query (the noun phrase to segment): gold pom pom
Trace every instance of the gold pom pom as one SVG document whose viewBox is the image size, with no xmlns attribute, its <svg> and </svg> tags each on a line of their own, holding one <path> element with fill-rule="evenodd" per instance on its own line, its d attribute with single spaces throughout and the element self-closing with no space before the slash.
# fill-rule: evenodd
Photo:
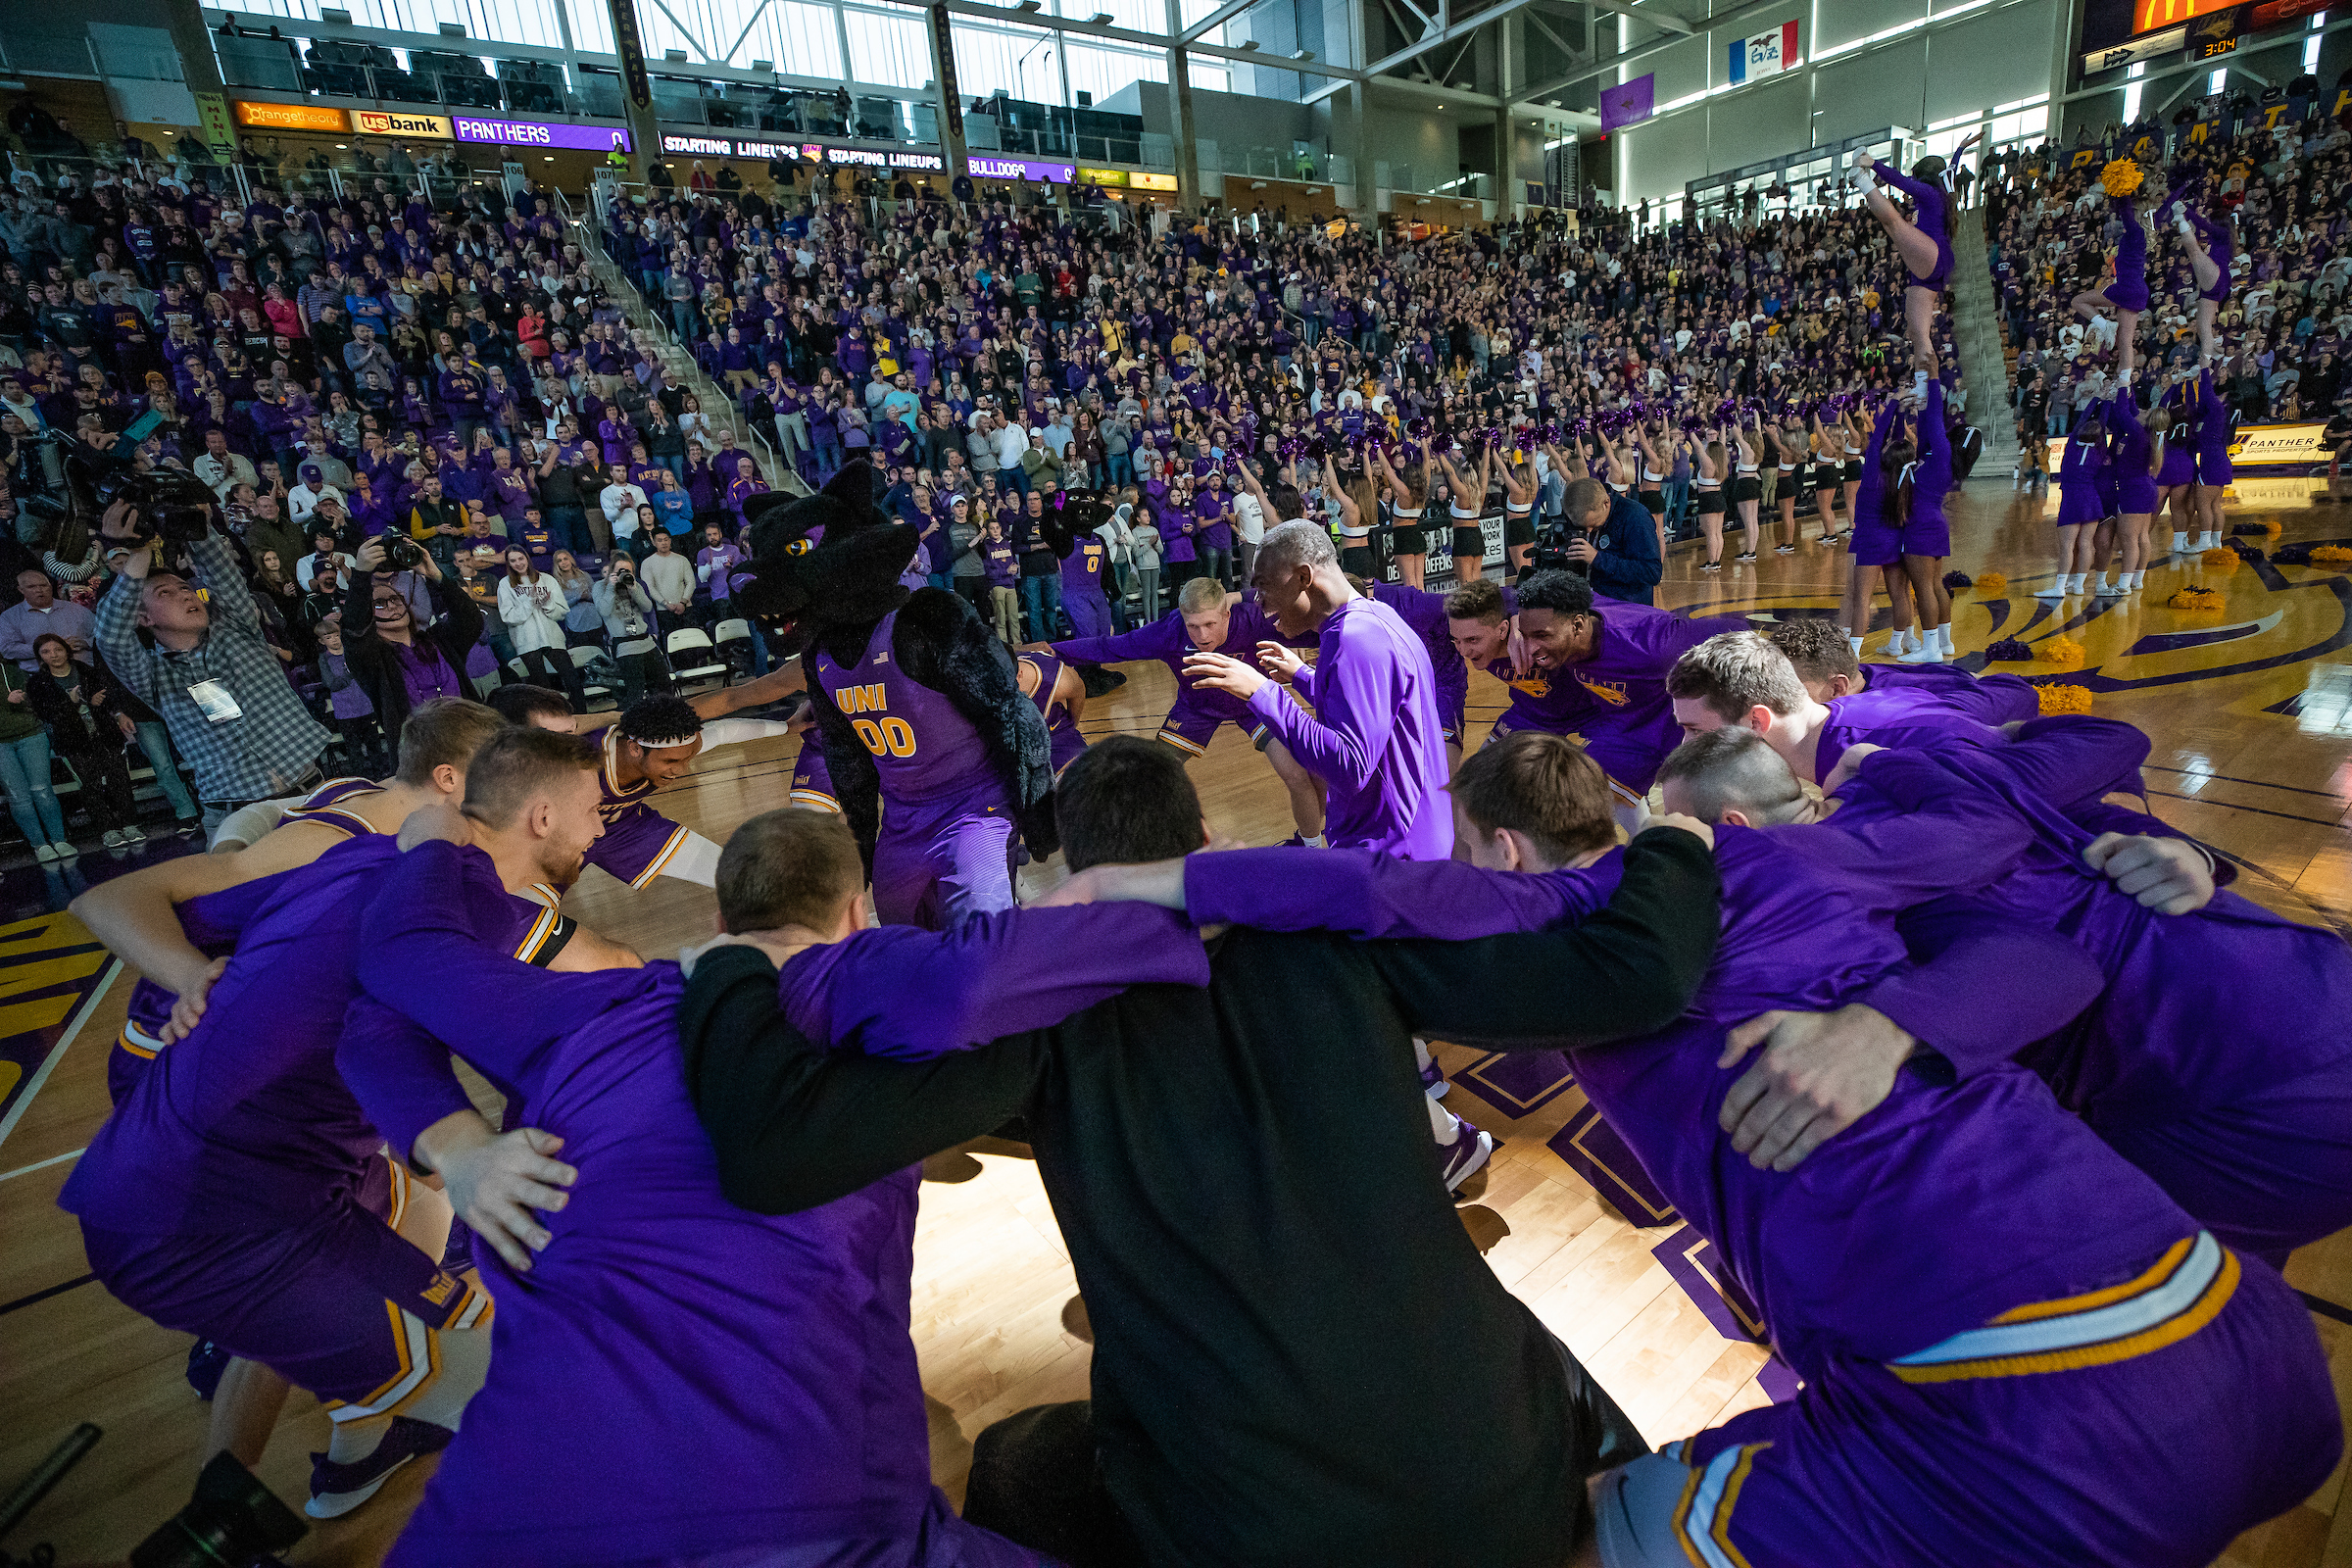
<svg viewBox="0 0 2352 1568">
<path fill-rule="evenodd" d="M 1975 580 L 1974 587 L 1981 597 L 1995 597 L 2007 591 L 2008 581 L 2004 573 L 1993 571 L 1982 574 Z"/>
<path fill-rule="evenodd" d="M 2041 662 L 2063 669 L 2079 669 L 2086 661 L 2086 651 L 2082 645 L 2061 635 L 2051 638 L 2039 645 L 2037 656 Z"/>
<path fill-rule="evenodd" d="M 2038 686 L 2036 692 L 2039 712 L 2044 715 L 2088 713 L 2091 710 L 2092 704 L 2091 694 L 2086 687 L 2073 683 L 2051 683 Z"/>
<path fill-rule="evenodd" d="M 2235 572 L 2241 564 L 2241 560 L 2235 553 L 2227 549 L 2216 548 L 2203 551 L 2199 558 L 2200 565 L 2210 571 L 2217 571 L 2224 575 Z"/>
<path fill-rule="evenodd" d="M 2130 159 L 2117 159 L 2109 162 L 2101 172 L 2101 183 L 2106 193 L 2112 197 L 2130 196 L 2139 190 L 2144 178 L 2144 172 L 2136 162 Z"/>
<path fill-rule="evenodd" d="M 2321 546 L 2313 549 L 2310 554 L 2310 560 L 2314 563 L 2339 564 L 2352 563 L 2352 549 L 2335 546 Z"/>
<path fill-rule="evenodd" d="M 2263 521 L 2262 526 L 2267 538 L 2274 540 L 2278 539 L 2282 534 L 2282 524 L 2276 519 Z"/>
<path fill-rule="evenodd" d="M 2213 590 L 2194 587 L 2185 587 L 2176 592 L 2166 603 L 2168 607 L 2185 617 L 2208 617 L 2218 619 L 2224 612 L 2225 605 L 2224 596 Z"/>
</svg>

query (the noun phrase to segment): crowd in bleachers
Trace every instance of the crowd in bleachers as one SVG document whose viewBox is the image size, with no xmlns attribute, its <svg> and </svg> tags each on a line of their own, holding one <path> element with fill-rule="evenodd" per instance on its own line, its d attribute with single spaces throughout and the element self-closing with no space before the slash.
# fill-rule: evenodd
<svg viewBox="0 0 2352 1568">
<path fill-rule="evenodd" d="M 1528 564 L 1527 497 L 1539 530 L 1587 472 L 1640 498 L 1669 530 L 1714 523 L 1708 494 L 1760 470 L 1765 518 L 1779 490 L 1825 501 L 1816 538 L 1834 544 L 1852 502 L 1861 404 L 1909 383 L 1896 254 L 1859 206 L 1646 226 L 1604 208 L 1421 239 L 1229 216 L 1190 227 L 1113 230 L 1058 204 L 805 199 L 702 174 L 568 228 L 545 192 L 370 177 L 290 195 L 261 164 L 241 207 L 201 168 L 145 177 L 64 165 L 0 196 L 0 442 L 6 442 L 7 565 L 40 570 L 67 601 L 92 601 L 108 580 L 93 540 L 38 499 L 61 488 L 64 444 L 135 442 L 137 463 L 190 470 L 230 508 L 263 628 L 294 682 L 360 762 L 379 758 L 386 730 L 346 640 L 368 582 L 361 547 L 388 531 L 416 546 L 483 622 L 466 649 L 466 675 L 636 691 L 662 683 L 667 634 L 725 624 L 730 571 L 744 558 L 743 504 L 776 481 L 759 448 L 810 486 L 866 458 L 884 504 L 922 534 L 919 576 L 962 592 L 1011 640 L 1053 636 L 1069 538 L 1038 498 L 1084 489 L 1109 500 L 1114 618 L 1157 615 L 1192 575 L 1242 581 L 1276 486 L 1333 524 L 1359 568 L 1421 582 L 1467 518 L 1507 513 L 1511 565 Z M 2325 126 L 2216 142 L 2222 193 L 2266 239 L 2244 299 L 2254 396 L 2306 409 L 2335 377 L 2337 282 L 2320 220 L 2345 166 L 2342 132 Z M 2044 257 L 2074 268 L 2102 214 L 2072 199 L 2086 177 L 2048 150 L 1992 157 L 1983 181 L 1993 253 L 2032 399 L 2072 400 L 2097 370 Z M 448 613 L 418 569 L 396 577 L 420 622 Z M 690 374 L 629 314 L 635 293 L 695 363 Z M 1967 405 L 1942 318 L 1936 342 L 1955 413 Z M 758 668 L 765 646 L 739 622 L 730 641 Z M 1779 549 L 1799 548 L 1787 511 Z"/>
<path fill-rule="evenodd" d="M 2169 189 L 2205 217 L 2229 222 L 2235 236 L 2228 299 L 2215 321 L 2224 353 L 2210 369 L 2235 419 L 2250 421 L 2328 420 L 2351 388 L 2344 364 L 2352 333 L 2344 287 L 2352 274 L 2346 192 L 2352 185 L 2352 131 L 2325 113 L 2314 80 L 2306 76 L 2259 100 L 2247 92 L 2212 97 L 2095 135 L 2084 129 L 2069 144 L 2011 150 L 1988 161 L 1982 184 L 1987 251 L 2009 346 L 2015 353 L 2015 394 L 2020 432 L 2056 437 L 2116 391 L 2117 320 L 2111 313 L 2086 320 L 2071 308 L 2077 294 L 2098 288 L 2123 230 L 2100 187 L 2101 170 L 2112 157 L 2133 156 L 2168 172 Z M 2148 401 L 2163 372 L 2200 368 L 2195 329 L 2197 289 L 2171 217 L 2159 213 L 2148 267 L 2151 307 L 2138 318 L 2138 362 L 2160 370 L 2139 382 Z"/>
</svg>

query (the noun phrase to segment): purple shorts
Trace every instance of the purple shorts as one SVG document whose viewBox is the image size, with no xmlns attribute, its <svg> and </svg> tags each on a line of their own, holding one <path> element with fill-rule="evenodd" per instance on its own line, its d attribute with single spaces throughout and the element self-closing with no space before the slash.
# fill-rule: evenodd
<svg viewBox="0 0 2352 1568">
<path fill-rule="evenodd" d="M 642 888 L 655 879 L 692 836 L 689 830 L 667 819 L 639 800 L 599 807 L 605 821 L 604 832 L 584 857 L 588 863 L 599 866 L 633 888 Z"/>
<path fill-rule="evenodd" d="M 2119 514 L 2151 514 L 2155 511 L 2158 499 L 2158 486 L 2155 479 L 2142 473 L 2119 475 L 2116 503 Z"/>
<path fill-rule="evenodd" d="M 1845 1361 L 1786 1403 L 1750 1411 L 1613 1474 L 1604 1486 L 1600 1524 L 1605 1564 L 1742 1561 L 1757 1568 L 1871 1563 L 1878 1568 L 1942 1568 L 1953 1563 L 2062 1563 L 2129 1568 L 2201 1568 L 2242 1531 L 2297 1505 L 2329 1474 L 2342 1444 L 2340 1418 L 2309 1313 L 2275 1271 L 2215 1247 L 2220 1272 L 2170 1318 L 2159 1318 L 2165 1282 L 2140 1296 L 2153 1326 L 2073 1353 L 2088 1362 L 2059 1369 L 1999 1371 L 1948 1381 L 1906 1382 L 1887 1364 Z"/>
<path fill-rule="evenodd" d="M 1906 279 L 1908 286 L 1926 288 L 1939 295 L 1947 289 L 1954 265 L 1954 252 L 1948 240 L 1938 237 L 1937 242 L 1937 259 L 1933 272 L 1924 279 L 1910 272 Z"/>
<path fill-rule="evenodd" d="M 413 1178 L 387 1159 L 373 1159 L 356 1193 L 279 1230 L 182 1235 L 139 1235 L 83 1226 L 84 1246 L 93 1271 L 116 1298 L 161 1326 L 210 1339 L 232 1354 L 262 1363 L 338 1408 L 337 1420 L 391 1413 L 428 1383 L 440 1357 L 432 1342 L 438 1331 L 488 1328 L 491 1302 L 478 1289 L 454 1276 L 396 1232 Z"/>
<path fill-rule="evenodd" d="M 167 1044 L 161 1036 L 177 999 L 174 993 L 142 976 L 135 984 L 127 1003 L 125 1022 L 107 1060 L 107 1079 L 111 1104 L 121 1105 L 148 1065 Z"/>
<path fill-rule="evenodd" d="M 2159 486 L 2172 487 L 2193 483 L 2196 479 L 2196 461 L 2194 453 L 2185 447 L 2168 443 L 2155 480 Z"/>
<path fill-rule="evenodd" d="M 2233 470 L 2228 450 L 2224 448 L 2200 450 L 2197 456 L 2197 479 L 2204 485 L 2217 487 L 2229 484 L 2232 478 Z"/>
<path fill-rule="evenodd" d="M 1269 728 L 1244 708 L 1240 716 L 1213 711 L 1180 698 L 1164 718 L 1155 738 L 1192 758 L 1203 755 L 1221 723 L 1233 722 L 1247 734 L 1257 749 L 1264 751 L 1271 737 Z"/>
<path fill-rule="evenodd" d="M 876 913 L 882 923 L 911 925 L 933 930 L 954 930 L 969 917 L 1014 908 L 1013 853 L 1018 834 L 1002 786 L 991 779 L 981 788 L 935 803 L 887 802 L 874 855 L 872 887 Z"/>
<path fill-rule="evenodd" d="M 794 806 L 841 813 L 841 808 L 830 781 L 828 766 L 818 737 L 812 732 L 804 736 L 790 779 L 789 803 Z"/>
<path fill-rule="evenodd" d="M 2102 1140 L 2155 1180 L 2171 1198 L 2224 1242 L 2280 1266 L 2291 1250 L 2352 1225 L 2352 1060 L 2345 1060 L 2157 1126 L 2101 1129 Z"/>
<path fill-rule="evenodd" d="M 2108 301 L 2120 310 L 2144 313 L 2149 306 L 2149 292 L 2144 278 L 2127 279 L 2119 277 L 2109 283 L 2103 292 Z"/>
</svg>

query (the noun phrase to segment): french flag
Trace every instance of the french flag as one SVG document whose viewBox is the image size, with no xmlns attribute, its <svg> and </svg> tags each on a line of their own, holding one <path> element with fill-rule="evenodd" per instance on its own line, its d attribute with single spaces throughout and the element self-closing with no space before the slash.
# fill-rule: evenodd
<svg viewBox="0 0 2352 1568">
<path fill-rule="evenodd" d="M 1732 43 L 1729 47 L 1729 83 L 1736 85 L 1757 80 L 1782 72 L 1797 61 L 1798 22 L 1790 20 L 1777 27 Z"/>
</svg>

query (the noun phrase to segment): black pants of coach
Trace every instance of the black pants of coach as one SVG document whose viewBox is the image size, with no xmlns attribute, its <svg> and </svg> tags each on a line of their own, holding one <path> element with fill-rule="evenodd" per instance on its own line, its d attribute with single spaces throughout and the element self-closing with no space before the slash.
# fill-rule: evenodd
<svg viewBox="0 0 2352 1568">
<path fill-rule="evenodd" d="M 1102 1479 L 1095 1443 L 1090 1399 L 1031 1407 L 989 1426 L 975 1440 L 962 1518 L 1077 1568 L 1130 1568 L 1144 1560 L 1141 1546 Z M 1566 1375 L 1575 1429 L 1568 1462 L 1585 1475 L 1598 1474 L 1649 1453 L 1649 1446 L 1616 1402 L 1554 1336 L 1552 1343 Z"/>
</svg>

